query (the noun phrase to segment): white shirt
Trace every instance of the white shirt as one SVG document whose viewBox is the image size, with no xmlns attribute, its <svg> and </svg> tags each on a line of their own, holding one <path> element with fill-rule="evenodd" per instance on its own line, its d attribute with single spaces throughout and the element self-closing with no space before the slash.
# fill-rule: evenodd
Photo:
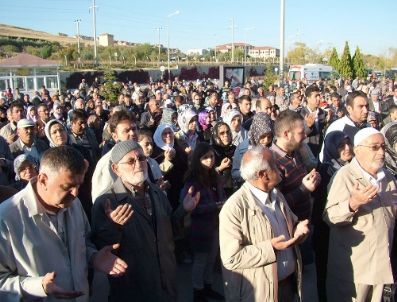
<svg viewBox="0 0 397 302">
<path fill-rule="evenodd" d="M 250 190 L 258 204 L 269 221 L 272 227 L 274 237 L 277 237 L 281 235 L 284 235 L 287 241 L 291 238 L 289 234 L 287 225 L 284 214 L 282 212 L 277 201 L 277 190 L 273 189 L 269 194 L 259 189 L 248 183 Z M 278 280 L 282 280 L 286 278 L 295 272 L 295 258 L 292 247 L 287 248 L 287 249 L 279 251 L 280 250 L 275 250 L 277 261 Z"/>
<path fill-rule="evenodd" d="M 355 161 L 357 164 L 365 179 L 367 179 L 371 184 L 372 185 L 378 188 L 378 192 L 381 192 L 383 188 L 382 187 L 382 181 L 385 177 L 386 176 L 382 168 L 377 173 L 377 174 L 376 178 L 371 175 L 363 169 L 355 157 L 352 161 Z"/>
</svg>

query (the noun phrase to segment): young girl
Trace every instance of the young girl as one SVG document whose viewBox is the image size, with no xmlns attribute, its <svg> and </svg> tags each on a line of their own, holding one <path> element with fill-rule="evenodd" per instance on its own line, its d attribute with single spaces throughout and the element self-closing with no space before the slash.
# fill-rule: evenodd
<svg viewBox="0 0 397 302">
<path fill-rule="evenodd" d="M 185 153 L 190 157 L 195 147 L 198 142 L 198 134 L 196 133 L 197 127 L 197 123 L 198 119 L 197 114 L 193 109 L 187 108 L 178 114 L 178 123 L 180 130 L 175 135 L 176 142 Z"/>
<path fill-rule="evenodd" d="M 211 285 L 212 281 L 213 269 L 219 247 L 218 232 L 218 214 L 224 200 L 224 194 L 218 174 L 215 170 L 215 156 L 212 147 L 207 143 L 203 142 L 197 144 L 192 156 L 192 160 L 186 175 L 185 185 L 181 193 L 181 198 L 183 199 L 191 186 L 194 188 L 194 193 L 200 192 L 200 199 L 196 207 L 191 213 L 191 247 L 194 255 L 194 259 L 192 271 L 192 279 L 194 291 L 194 301 L 206 301 L 206 298 L 219 299 L 223 297 L 220 294 L 212 290 Z"/>
<path fill-rule="evenodd" d="M 156 184 L 163 190 L 168 189 L 169 185 L 168 181 L 163 181 L 163 175 L 159 166 L 159 165 L 155 159 L 151 158 L 153 151 L 153 141 L 149 132 L 141 131 L 138 137 L 138 143 L 143 148 L 143 152 L 147 159 L 148 169 L 148 175 L 151 182 Z"/>
<path fill-rule="evenodd" d="M 152 158 L 156 160 L 159 165 L 165 180 L 169 181 L 170 187 L 167 191 L 168 198 L 174 210 L 178 207 L 180 192 L 183 186 L 183 180 L 181 176 L 187 171 L 187 156 L 184 151 L 179 148 L 177 144 L 174 144 L 174 133 L 170 124 L 159 124 L 153 136 L 154 145 L 152 154 Z"/>
</svg>

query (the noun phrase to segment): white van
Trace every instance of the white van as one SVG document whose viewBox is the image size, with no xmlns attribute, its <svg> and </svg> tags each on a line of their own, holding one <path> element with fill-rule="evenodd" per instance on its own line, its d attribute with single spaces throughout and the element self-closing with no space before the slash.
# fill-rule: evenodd
<svg viewBox="0 0 397 302">
<path fill-rule="evenodd" d="M 321 64 L 306 64 L 304 65 L 291 65 L 288 74 L 290 80 L 302 80 L 306 79 L 308 82 L 312 82 L 317 81 L 321 79 L 331 79 L 331 75 L 334 69 L 330 66 Z"/>
</svg>

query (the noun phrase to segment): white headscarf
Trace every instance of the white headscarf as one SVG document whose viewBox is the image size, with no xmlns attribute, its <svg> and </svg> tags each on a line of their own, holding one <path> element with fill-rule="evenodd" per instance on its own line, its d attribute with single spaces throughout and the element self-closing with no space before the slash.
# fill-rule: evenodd
<svg viewBox="0 0 397 302">
<path fill-rule="evenodd" d="M 167 129 L 170 129 L 174 134 L 174 132 L 171 125 L 167 124 L 159 124 L 153 136 L 154 143 L 160 148 L 165 151 L 173 149 L 174 143 L 174 138 L 171 144 L 166 144 L 163 139 L 162 136 L 163 132 Z"/>
<path fill-rule="evenodd" d="M 188 133 L 188 126 L 190 122 L 197 114 L 193 109 L 189 108 L 188 108 L 183 111 L 178 113 L 178 124 L 183 133 L 186 134 Z"/>
</svg>

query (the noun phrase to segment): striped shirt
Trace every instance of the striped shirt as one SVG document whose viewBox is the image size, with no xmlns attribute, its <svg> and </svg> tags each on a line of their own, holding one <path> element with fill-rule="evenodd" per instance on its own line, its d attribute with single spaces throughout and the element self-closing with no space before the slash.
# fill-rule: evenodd
<svg viewBox="0 0 397 302">
<path fill-rule="evenodd" d="M 302 181 L 307 172 L 299 153 L 294 151 L 291 155 L 282 150 L 274 143 L 273 143 L 270 149 L 273 151 L 278 168 L 281 174 L 282 180 L 279 185 L 279 189 L 283 194 L 289 206 L 293 212 L 299 219 L 299 220 L 310 219 L 312 207 L 311 196 L 310 192 L 303 186 Z"/>
</svg>

